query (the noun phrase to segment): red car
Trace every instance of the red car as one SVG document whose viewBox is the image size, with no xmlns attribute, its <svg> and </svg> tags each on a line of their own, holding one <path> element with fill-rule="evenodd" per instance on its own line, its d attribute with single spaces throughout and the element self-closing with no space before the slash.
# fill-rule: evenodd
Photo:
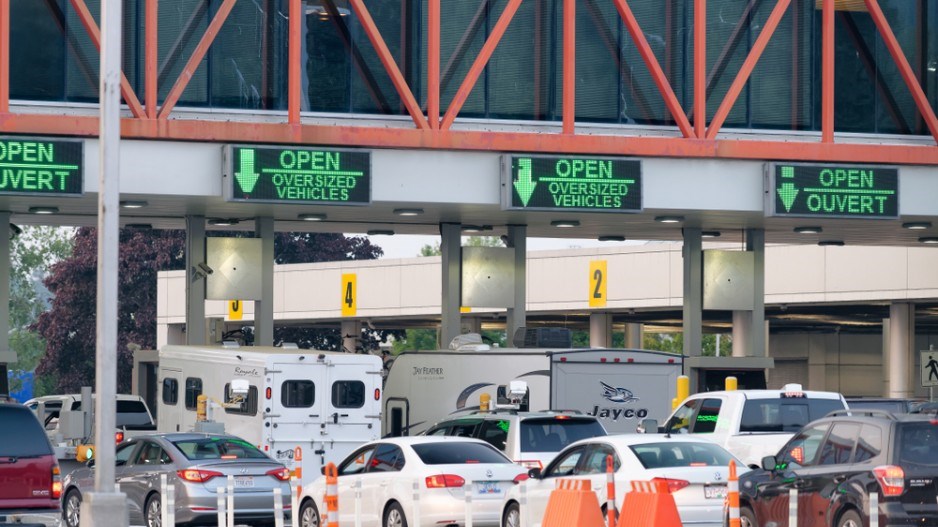
<svg viewBox="0 0 938 527">
<path fill-rule="evenodd" d="M 62 485 L 58 463 L 46 434 L 33 412 L 23 405 L 14 403 L 0 403 L 0 517 L 17 514 L 36 514 L 57 513 L 60 509 L 60 502 Z"/>
</svg>

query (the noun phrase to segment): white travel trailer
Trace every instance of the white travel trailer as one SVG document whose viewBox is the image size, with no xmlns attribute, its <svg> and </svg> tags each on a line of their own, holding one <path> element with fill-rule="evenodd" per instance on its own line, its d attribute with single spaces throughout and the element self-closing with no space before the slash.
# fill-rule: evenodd
<svg viewBox="0 0 938 527">
<path fill-rule="evenodd" d="M 672 400 L 675 396 L 677 377 L 682 374 L 682 356 L 663 352 L 621 349 L 565 349 L 561 350 L 496 348 L 489 350 L 450 350 L 405 352 L 396 357 L 388 373 L 385 385 L 383 435 L 417 435 L 438 421 L 454 414 L 478 409 L 481 395 L 487 392 L 493 405 L 498 401 L 498 388 L 516 380 L 526 381 L 530 394 L 520 410 L 574 410 L 597 416 L 609 433 L 635 432 L 637 425 L 646 418 L 662 419 L 670 414 Z"/>
<path fill-rule="evenodd" d="M 197 398 L 203 393 L 209 398 L 210 422 L 198 424 L 199 430 L 212 431 L 212 421 L 224 426 L 224 431 L 247 440 L 292 470 L 301 469 L 301 480 L 306 484 L 320 475 L 320 468 L 329 462 L 337 463 L 363 443 L 380 438 L 382 362 L 378 356 L 308 350 L 261 347 L 240 348 L 167 345 L 159 351 L 158 431 L 163 432 L 191 431 L 197 428 Z"/>
</svg>

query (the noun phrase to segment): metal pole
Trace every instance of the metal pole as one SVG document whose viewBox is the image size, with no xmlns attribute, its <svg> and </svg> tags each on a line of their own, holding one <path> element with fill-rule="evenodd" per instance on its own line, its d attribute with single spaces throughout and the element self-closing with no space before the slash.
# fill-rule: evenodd
<svg viewBox="0 0 938 527">
<path fill-rule="evenodd" d="M 120 135 L 121 31 L 122 5 L 121 0 L 104 0 L 101 7 L 102 27 L 101 35 L 99 156 L 100 160 L 98 210 L 96 361 L 95 436 L 96 445 L 95 490 L 82 505 L 81 525 L 98 527 L 125 526 L 129 524 L 126 501 L 123 494 L 117 492 L 115 480 L 115 444 L 113 436 L 116 425 L 116 402 L 118 287 Z"/>
<path fill-rule="evenodd" d="M 274 513 L 275 527 L 284 527 L 284 518 L 283 503 L 282 490 L 278 487 L 274 489 Z"/>
<path fill-rule="evenodd" d="M 167 474 L 160 474 L 160 495 L 164 497 L 165 500 L 168 495 L 167 492 Z M 169 508 L 166 506 L 166 502 L 164 501 L 164 505 L 165 506 L 161 507 L 160 516 L 161 525 L 170 525 L 169 521 L 168 512 Z"/>
<path fill-rule="evenodd" d="M 226 523 L 225 516 L 226 518 L 225 503 L 225 491 L 224 486 L 219 485 L 216 489 L 216 493 L 217 499 L 216 503 L 217 513 L 217 523 L 218 527 L 225 527 Z"/>
<path fill-rule="evenodd" d="M 227 527 L 234 527 L 234 518 L 235 514 L 234 507 L 234 479 L 232 475 L 227 475 L 226 496 L 227 500 L 226 509 L 226 519 Z"/>
</svg>

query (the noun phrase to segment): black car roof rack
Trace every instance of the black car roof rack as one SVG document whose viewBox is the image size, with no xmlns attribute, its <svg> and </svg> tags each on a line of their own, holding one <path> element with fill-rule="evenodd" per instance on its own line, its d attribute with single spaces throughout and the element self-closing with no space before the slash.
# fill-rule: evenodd
<svg viewBox="0 0 938 527">
<path fill-rule="evenodd" d="M 892 413 L 888 411 L 880 409 L 864 409 L 849 409 L 835 410 L 827 414 L 825 417 L 850 416 L 864 417 L 880 417 L 887 418 L 891 420 L 897 420 L 896 416 Z"/>
</svg>

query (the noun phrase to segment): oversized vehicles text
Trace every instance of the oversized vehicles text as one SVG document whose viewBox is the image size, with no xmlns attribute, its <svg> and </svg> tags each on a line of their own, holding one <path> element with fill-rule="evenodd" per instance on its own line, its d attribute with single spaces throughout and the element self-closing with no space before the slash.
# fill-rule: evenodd
<svg viewBox="0 0 938 527">
<path fill-rule="evenodd" d="M 193 431 L 223 432 L 244 438 L 295 472 L 304 485 L 319 476 L 324 465 L 329 462 L 338 463 L 360 445 L 380 437 L 381 414 L 382 362 L 378 356 L 266 347 L 236 348 L 167 345 L 159 351 L 159 432 Z M 198 398 L 203 394 L 208 397 L 209 420 L 197 422 Z"/>
<path fill-rule="evenodd" d="M 464 351 L 405 352 L 397 356 L 388 374 L 385 385 L 383 435 L 417 435 L 440 419 L 479 408 L 481 394 L 488 394 L 493 404 L 498 401 L 498 388 L 516 380 L 525 381 L 530 391 L 522 410 L 574 410 L 597 416 L 609 433 L 635 432 L 637 425 L 645 418 L 662 420 L 670 413 L 678 376 L 682 375 L 682 356 L 654 351 L 618 349 L 593 349 L 561 350 L 504 348 L 500 349 Z"/>
</svg>

